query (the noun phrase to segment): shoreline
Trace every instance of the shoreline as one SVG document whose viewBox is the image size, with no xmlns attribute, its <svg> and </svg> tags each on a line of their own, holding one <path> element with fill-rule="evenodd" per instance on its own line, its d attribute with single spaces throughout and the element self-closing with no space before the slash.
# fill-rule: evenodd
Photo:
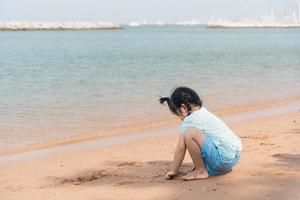
<svg viewBox="0 0 300 200">
<path fill-rule="evenodd" d="M 4 149 L 0 150 L 0 164 L 5 162 L 5 158 L 20 157 L 23 155 L 32 155 L 47 154 L 54 152 L 64 151 L 77 150 L 81 147 L 85 147 L 85 148 L 97 146 L 97 147 L 104 146 L 108 146 L 104 143 L 114 144 L 114 141 L 125 142 L 132 140 L 148 137 L 164 135 L 164 131 L 168 134 L 176 134 L 180 123 L 177 119 L 173 119 L 156 125 L 157 126 L 137 127 L 113 132 L 109 135 L 93 134 L 95 135 L 82 136 L 75 138 L 71 138 L 60 140 L 50 141 L 46 141 L 42 143 L 38 143 L 16 148 Z M 212 111 L 223 119 L 226 123 L 231 124 L 239 123 L 253 120 L 267 116 L 271 116 L 300 110 L 300 99 L 287 100 L 289 101 L 272 102 L 240 106 L 231 109 L 227 109 L 216 111 Z"/>
<path fill-rule="evenodd" d="M 3 156 L 16 154 L 25 152 L 35 150 L 54 147 L 58 146 L 78 143 L 88 141 L 99 139 L 104 139 L 114 137 L 116 136 L 129 135 L 136 132 L 149 131 L 170 126 L 178 124 L 179 122 L 177 118 L 171 115 L 166 119 L 159 118 L 157 119 L 153 119 L 151 123 L 147 123 L 142 125 L 134 123 L 113 129 L 105 130 L 94 133 L 89 133 L 67 138 L 57 139 L 40 142 L 34 142 L 30 144 L 21 145 L 17 147 L 8 147 L 0 149 L 0 157 Z M 264 102 L 241 105 L 233 107 L 215 110 L 213 108 L 211 111 L 221 118 L 227 115 L 232 115 L 241 113 L 251 111 L 283 105 L 291 104 L 295 102 L 300 102 L 300 97 L 296 97 L 292 98 L 283 100 Z"/>
</svg>

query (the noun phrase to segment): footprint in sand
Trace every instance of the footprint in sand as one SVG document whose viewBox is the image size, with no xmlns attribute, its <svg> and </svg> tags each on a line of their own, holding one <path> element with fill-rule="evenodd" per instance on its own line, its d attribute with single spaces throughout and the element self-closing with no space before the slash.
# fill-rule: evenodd
<svg viewBox="0 0 300 200">
<path fill-rule="evenodd" d="M 105 177 L 110 175 L 102 171 L 97 171 L 99 172 L 89 172 L 89 173 L 85 175 L 79 176 L 72 178 L 61 178 L 55 177 L 55 181 L 56 179 L 58 182 L 56 185 L 56 186 L 68 184 L 76 185 L 80 185 L 84 183 L 89 182 Z"/>
<path fill-rule="evenodd" d="M 25 186 L 21 185 L 9 185 L 11 186 L 7 186 L 6 189 L 7 190 L 11 192 L 17 192 L 21 191 L 26 188 Z"/>
<path fill-rule="evenodd" d="M 291 129 L 288 131 L 283 132 L 289 134 L 291 133 L 294 134 L 300 134 L 300 129 Z"/>
<path fill-rule="evenodd" d="M 262 135 L 248 135 L 246 136 L 241 136 L 241 138 L 246 139 L 263 140 L 268 139 L 274 136 Z"/>
<path fill-rule="evenodd" d="M 152 178 L 155 178 L 164 177 L 166 173 L 166 170 L 162 170 L 158 172 L 153 175 L 152 174 Z"/>
<path fill-rule="evenodd" d="M 123 162 L 117 165 L 118 167 L 127 166 L 137 166 L 137 163 L 135 162 Z"/>
<path fill-rule="evenodd" d="M 273 146 L 275 144 L 271 143 L 261 142 L 260 145 L 262 145 Z"/>
<path fill-rule="evenodd" d="M 124 182 L 120 182 L 115 185 L 121 186 L 124 185 L 133 184 L 137 182 L 131 181 L 122 181 Z"/>
<path fill-rule="evenodd" d="M 278 161 L 279 161 L 287 163 L 297 165 L 295 166 L 300 166 L 300 154 L 296 154 L 284 153 L 277 153 L 279 154 L 274 154 L 271 156 L 278 159 Z"/>
</svg>

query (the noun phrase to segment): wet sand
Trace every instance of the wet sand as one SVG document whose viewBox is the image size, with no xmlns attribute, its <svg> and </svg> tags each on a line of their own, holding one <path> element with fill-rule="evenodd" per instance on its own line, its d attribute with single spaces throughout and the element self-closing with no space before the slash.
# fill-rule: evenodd
<svg viewBox="0 0 300 200">
<path fill-rule="evenodd" d="M 300 199 L 300 152 L 299 148 L 300 138 L 300 109 L 283 112 L 274 112 L 264 116 L 249 118 L 234 123 L 230 123 L 230 127 L 241 137 L 244 148 L 240 161 L 231 173 L 201 181 L 184 182 L 179 177 L 170 181 L 164 179 L 164 173 L 168 168 L 173 156 L 177 141 L 178 131 L 174 133 L 138 138 L 121 143 L 112 143 L 108 145 L 99 147 L 95 144 L 89 148 L 84 147 L 67 151 L 58 151 L 38 157 L 9 161 L 0 165 L 0 199 L 123 199 L 197 199 L 201 198 L 208 199 Z M 183 174 L 192 168 L 192 163 L 188 153 L 180 172 Z M 171 129 L 177 130 L 179 124 Z"/>
</svg>

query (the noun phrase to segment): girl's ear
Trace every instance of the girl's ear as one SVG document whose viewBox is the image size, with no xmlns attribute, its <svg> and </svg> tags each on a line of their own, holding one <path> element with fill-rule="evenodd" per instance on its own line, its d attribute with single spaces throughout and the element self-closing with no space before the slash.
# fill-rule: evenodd
<svg viewBox="0 0 300 200">
<path fill-rule="evenodd" d="M 186 105 L 182 104 L 181 105 L 180 109 L 181 117 L 184 117 L 182 118 L 183 120 L 185 116 L 186 117 L 188 114 L 188 109 Z"/>
<path fill-rule="evenodd" d="M 186 105 L 185 104 L 181 104 L 180 110 L 182 114 L 183 113 L 187 112 L 187 110 L 188 110 Z"/>
</svg>

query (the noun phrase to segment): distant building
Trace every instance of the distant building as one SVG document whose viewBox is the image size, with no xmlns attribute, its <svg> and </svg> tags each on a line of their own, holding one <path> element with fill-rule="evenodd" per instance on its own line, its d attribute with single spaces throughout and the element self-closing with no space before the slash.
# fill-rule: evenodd
<svg viewBox="0 0 300 200">
<path fill-rule="evenodd" d="M 300 0 L 298 3 L 298 23 L 300 23 Z"/>
<path fill-rule="evenodd" d="M 217 24 L 225 24 L 231 27 L 236 25 L 240 27 L 239 23 L 241 24 L 245 23 L 252 24 L 251 26 L 256 26 L 260 27 L 265 25 L 268 27 L 272 27 L 273 25 L 276 27 L 300 27 L 300 0 L 298 0 L 298 4 L 294 4 L 294 9 L 291 10 L 291 12 L 285 11 L 280 13 L 276 13 L 276 16 L 273 10 L 270 13 L 261 15 L 256 17 L 256 19 L 242 19 L 238 16 L 234 16 L 234 18 L 230 20 L 220 18 L 216 18 L 215 15 L 211 15 L 210 19 L 208 23 L 213 25 Z M 235 25 L 232 25 L 232 23 L 235 24 Z M 261 24 L 262 25 L 257 25 L 257 24 Z M 243 26 L 245 25 L 240 25 Z"/>
<path fill-rule="evenodd" d="M 293 18 L 293 22 L 294 24 L 297 23 L 298 20 L 297 19 L 296 11 L 294 9 L 293 13 L 293 17 L 292 15 Z"/>
<path fill-rule="evenodd" d="M 270 18 L 271 23 L 276 23 L 276 21 L 274 11 L 271 11 Z"/>
</svg>

